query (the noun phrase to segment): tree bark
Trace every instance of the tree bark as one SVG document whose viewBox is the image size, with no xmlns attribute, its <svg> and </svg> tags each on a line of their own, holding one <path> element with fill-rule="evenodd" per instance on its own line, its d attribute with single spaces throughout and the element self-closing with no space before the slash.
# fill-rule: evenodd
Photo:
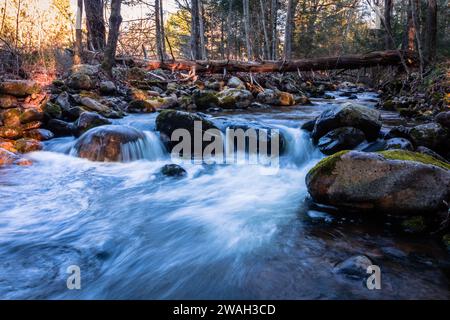
<svg viewBox="0 0 450 320">
<path fill-rule="evenodd" d="M 82 46 L 82 20 L 83 4 L 83 0 L 79 0 L 77 1 L 76 22 L 76 34 L 75 49 L 74 64 L 80 64 L 82 60 L 81 58 L 83 49 Z"/>
<path fill-rule="evenodd" d="M 196 72 L 203 73 L 223 73 L 224 69 L 228 72 L 253 72 L 257 73 L 268 72 L 289 72 L 338 69 L 357 69 L 367 67 L 394 65 L 402 65 L 401 54 L 398 50 L 392 50 L 390 51 L 382 51 L 361 55 L 345 55 L 341 56 L 294 60 L 288 61 L 267 61 L 259 63 L 223 60 L 207 61 L 191 61 L 185 60 L 167 61 L 163 62 L 159 61 L 153 61 L 146 63 L 147 69 L 152 70 L 160 68 L 173 71 L 178 70 L 189 71 L 195 68 Z M 414 63 L 416 59 L 411 55 L 408 60 Z"/>
<path fill-rule="evenodd" d="M 228 3 L 229 8 L 228 8 L 227 27 L 227 59 L 230 59 L 231 53 L 231 44 L 232 26 L 232 12 L 233 0 L 229 0 Z"/>
<path fill-rule="evenodd" d="M 406 0 L 407 2 L 407 15 L 406 20 L 405 31 L 403 35 L 403 39 L 402 48 L 403 50 L 407 50 L 410 52 L 414 52 L 415 50 L 415 37 L 416 31 L 414 25 L 413 19 L 412 4 L 412 0 Z"/>
<path fill-rule="evenodd" d="M 269 59 L 270 57 L 269 39 L 268 35 L 266 19 L 266 12 L 264 8 L 264 1 L 262 0 L 258 0 L 260 1 L 261 13 L 262 19 L 261 17 L 263 31 L 264 37 L 264 59 Z"/>
<path fill-rule="evenodd" d="M 278 45 L 277 24 L 277 18 L 278 4 L 278 0 L 272 0 L 271 3 L 271 16 L 272 46 L 272 52 L 271 56 L 272 60 L 277 60 L 278 56 Z"/>
<path fill-rule="evenodd" d="M 165 40 L 166 38 L 165 34 L 164 17 L 163 2 L 162 0 L 158 0 L 160 1 L 160 27 L 162 43 L 162 49 L 164 57 L 166 57 L 166 44 Z"/>
<path fill-rule="evenodd" d="M 122 0 L 111 0 L 111 13 L 109 21 L 109 31 L 107 45 L 105 51 L 104 59 L 102 65 L 104 70 L 112 77 L 112 68 L 115 63 L 115 57 L 117 48 L 117 44 L 119 36 L 120 26 L 122 21 L 121 12 L 121 4 Z"/>
<path fill-rule="evenodd" d="M 427 22 L 426 29 L 425 46 L 426 58 L 428 63 L 434 63 L 436 56 L 437 32 L 437 0 L 427 0 Z"/>
<path fill-rule="evenodd" d="M 394 48 L 391 19 L 392 21 L 392 14 L 393 0 L 385 0 L 384 5 L 384 18 L 383 22 L 385 31 L 385 50 L 390 50 Z"/>
<path fill-rule="evenodd" d="M 287 14 L 286 21 L 285 33 L 284 54 L 284 60 L 290 60 L 292 57 L 292 42 L 293 32 L 295 13 L 297 5 L 297 0 L 288 0 Z"/>
<path fill-rule="evenodd" d="M 191 0 L 191 51 L 192 59 L 193 59 L 197 60 L 202 58 L 200 41 L 200 37 L 199 4 L 198 0 Z"/>
<path fill-rule="evenodd" d="M 156 32 L 155 30 L 156 36 L 156 41 L 158 57 L 160 61 L 164 61 L 165 55 L 164 56 L 163 43 L 164 39 L 162 37 L 161 27 L 160 14 L 161 13 L 160 8 L 160 4 L 161 6 L 160 0 L 155 0 L 155 26 Z"/>
<path fill-rule="evenodd" d="M 100 51 L 104 50 L 106 41 L 105 42 L 106 36 L 105 23 L 103 15 L 103 0 L 84 0 L 85 11 L 86 15 L 86 21 L 88 33 L 88 41 L 89 47 L 95 51 Z"/>
<path fill-rule="evenodd" d="M 245 38 L 247 54 L 247 59 L 248 61 L 252 60 L 253 57 L 251 44 L 250 37 L 250 21 L 249 10 L 250 12 L 249 5 L 249 0 L 243 0 L 243 12 L 244 24 Z"/>
<path fill-rule="evenodd" d="M 207 59 L 206 47 L 205 30 L 203 15 L 203 8 L 202 1 L 198 0 L 198 4 L 199 8 L 198 7 L 199 21 L 199 31 L 200 45 L 201 59 Z"/>
</svg>

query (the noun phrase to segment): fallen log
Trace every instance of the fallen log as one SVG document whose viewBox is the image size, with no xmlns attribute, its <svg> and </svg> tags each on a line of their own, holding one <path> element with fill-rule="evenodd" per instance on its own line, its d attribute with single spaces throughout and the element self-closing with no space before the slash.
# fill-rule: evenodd
<svg viewBox="0 0 450 320">
<path fill-rule="evenodd" d="M 196 61 L 182 60 L 158 61 L 149 61 L 145 63 L 148 70 L 162 69 L 174 71 L 188 71 L 195 70 L 196 73 L 221 73 L 225 71 L 230 72 L 253 72 L 257 73 L 270 72 L 285 72 L 308 71 L 342 69 L 357 69 L 365 67 L 396 65 L 402 64 L 402 53 L 404 56 L 404 61 L 409 65 L 413 65 L 417 59 L 395 50 L 389 51 L 379 51 L 360 55 L 356 54 L 333 57 L 327 57 L 286 61 L 245 62 L 230 60 L 214 60 Z"/>
</svg>

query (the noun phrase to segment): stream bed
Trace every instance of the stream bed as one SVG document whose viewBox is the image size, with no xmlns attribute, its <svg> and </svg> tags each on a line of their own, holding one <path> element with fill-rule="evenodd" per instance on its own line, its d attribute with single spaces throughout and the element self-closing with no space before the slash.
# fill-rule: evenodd
<svg viewBox="0 0 450 320">
<path fill-rule="evenodd" d="M 129 125 L 146 132 L 151 149 L 148 153 L 148 159 L 126 163 L 98 163 L 74 157 L 68 152 L 75 138 L 58 138 L 47 142 L 44 151 L 28 154 L 35 164 L 28 167 L 12 167 L 0 168 L 0 299 L 446 299 L 450 298 L 449 281 L 450 260 L 447 252 L 434 240 L 399 233 L 389 227 L 391 221 L 368 216 L 363 212 L 358 215 L 331 214 L 309 205 L 304 176 L 323 156 L 312 144 L 307 133 L 299 129 L 303 123 L 314 118 L 329 106 L 347 101 L 334 92 L 337 100 L 314 100 L 313 106 L 298 106 L 257 111 L 221 113 L 211 115 L 242 121 L 252 121 L 279 128 L 287 140 L 287 150 L 280 160 L 281 166 L 276 175 L 262 175 L 257 165 L 206 165 L 182 164 L 189 174 L 181 180 L 159 175 L 160 167 L 171 162 L 155 131 L 155 114 L 129 116 L 114 122 Z M 368 290 L 364 279 L 352 279 L 332 271 L 335 264 L 355 255 L 366 255 L 382 269 L 382 290 Z M 78 265 L 81 271 L 81 290 L 67 290 L 67 267 Z M 359 93 L 356 102 L 371 106 L 375 105 L 376 93 Z M 401 121 L 394 113 L 384 112 L 387 126 Z"/>
</svg>

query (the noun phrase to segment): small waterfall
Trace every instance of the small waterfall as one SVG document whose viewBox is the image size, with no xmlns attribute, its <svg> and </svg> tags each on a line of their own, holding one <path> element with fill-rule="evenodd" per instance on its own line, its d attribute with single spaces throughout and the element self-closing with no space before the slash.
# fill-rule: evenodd
<svg viewBox="0 0 450 320">
<path fill-rule="evenodd" d="M 285 138 L 287 144 L 286 149 L 284 156 L 285 159 L 288 164 L 294 164 L 298 166 L 302 166 L 315 159 L 320 159 L 322 156 L 319 150 L 314 146 L 312 141 L 308 133 L 300 128 L 295 128 L 284 127 L 280 128 Z"/>
<path fill-rule="evenodd" d="M 129 162 L 143 159 L 150 160 L 154 160 L 163 159 L 166 154 L 166 150 L 159 137 L 156 133 L 148 131 L 144 131 L 144 139 L 139 139 L 139 140 L 121 145 L 121 162 Z"/>
</svg>

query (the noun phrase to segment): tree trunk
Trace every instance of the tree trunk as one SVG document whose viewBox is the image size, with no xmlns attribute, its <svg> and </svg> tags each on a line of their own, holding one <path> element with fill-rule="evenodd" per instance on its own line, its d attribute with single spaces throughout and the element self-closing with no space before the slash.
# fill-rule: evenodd
<svg viewBox="0 0 450 320">
<path fill-rule="evenodd" d="M 201 59 L 206 59 L 207 57 L 206 49 L 205 32 L 203 14 L 203 8 L 202 1 L 200 0 L 198 0 L 198 4 L 199 8 L 198 7 L 199 21 L 199 29 L 200 45 Z"/>
<path fill-rule="evenodd" d="M 247 53 L 247 59 L 248 61 L 252 60 L 253 57 L 251 44 L 250 37 L 250 26 L 249 5 L 249 0 L 243 0 L 243 12 L 244 24 L 245 38 Z"/>
<path fill-rule="evenodd" d="M 109 31 L 107 45 L 105 51 L 104 59 L 102 65 L 105 71 L 112 77 L 112 68 L 115 63 L 115 56 L 117 48 L 117 44 L 119 36 L 120 26 L 122 21 L 121 12 L 121 4 L 122 0 L 111 0 L 111 13 L 109 21 Z"/>
<path fill-rule="evenodd" d="M 426 29 L 425 44 L 426 58 L 428 63 L 434 63 L 436 56 L 437 32 L 437 0 L 427 0 L 427 22 Z"/>
<path fill-rule="evenodd" d="M 264 59 L 270 59 L 269 36 L 268 38 L 268 36 L 266 20 L 266 13 L 264 7 L 264 0 L 258 0 L 260 1 L 261 13 L 262 19 L 261 17 L 263 31 L 264 37 Z"/>
<path fill-rule="evenodd" d="M 158 57 L 160 61 L 164 61 L 165 55 L 164 57 L 163 43 L 164 39 L 162 37 L 161 27 L 160 16 L 160 0 L 155 0 L 155 24 L 156 42 Z"/>
<path fill-rule="evenodd" d="M 393 0 L 385 0 L 384 5 L 384 18 L 383 22 L 385 31 L 385 50 L 390 50 L 394 48 L 392 29 L 391 21 L 392 19 L 392 14 Z"/>
<path fill-rule="evenodd" d="M 403 35 L 403 38 L 402 49 L 406 51 L 413 52 L 415 51 L 415 34 L 416 32 L 413 21 L 412 2 L 412 0 L 406 0 L 407 2 L 407 15 L 406 20 L 405 31 Z"/>
<path fill-rule="evenodd" d="M 277 18 L 278 4 L 278 0 L 272 0 L 271 3 L 271 16 L 272 46 L 272 50 L 271 59 L 273 60 L 277 60 L 278 43 L 277 28 Z"/>
<path fill-rule="evenodd" d="M 164 19 L 163 1 L 162 0 L 158 0 L 160 1 L 160 6 L 159 4 L 160 10 L 160 29 L 161 33 L 162 45 L 163 56 L 166 57 L 166 44 L 165 40 L 166 38 L 165 34 Z"/>
<path fill-rule="evenodd" d="M 84 0 L 84 3 L 86 15 L 86 21 L 88 33 L 88 47 L 96 51 L 102 51 L 105 47 L 106 32 L 105 27 L 105 23 L 103 15 L 103 0 Z"/>
<path fill-rule="evenodd" d="M 200 26 L 199 15 L 200 17 L 199 10 L 199 0 L 191 0 L 191 53 L 192 59 L 193 59 L 197 60 L 202 58 L 201 50 L 200 45 Z"/>
<path fill-rule="evenodd" d="M 284 54 L 284 60 L 290 60 L 292 57 L 292 42 L 293 32 L 295 13 L 297 4 L 297 0 L 288 0 L 287 14 L 286 21 L 285 33 Z"/>
<path fill-rule="evenodd" d="M 82 46 L 82 20 L 83 4 L 83 0 L 79 0 L 77 1 L 76 22 L 76 34 L 75 49 L 74 64 L 80 64 L 82 61 L 81 57 L 83 49 Z"/>
<path fill-rule="evenodd" d="M 229 0 L 228 4 L 229 6 L 228 10 L 227 25 L 227 59 L 230 59 L 231 53 L 231 44 L 232 26 L 232 12 L 233 0 Z"/>
<path fill-rule="evenodd" d="M 397 50 L 390 51 L 374 52 L 362 55 L 347 55 L 331 57 L 285 61 L 267 61 L 260 63 L 222 60 L 218 61 L 191 61 L 185 60 L 167 61 L 163 62 L 159 61 L 153 61 L 146 63 L 148 69 L 152 70 L 160 68 L 170 70 L 180 70 L 189 71 L 195 68 L 196 72 L 223 73 L 224 69 L 228 72 L 289 72 L 338 69 L 357 69 L 367 67 L 394 65 L 402 65 L 401 53 Z M 415 60 L 413 56 L 409 56 L 408 63 L 414 63 Z"/>
</svg>

